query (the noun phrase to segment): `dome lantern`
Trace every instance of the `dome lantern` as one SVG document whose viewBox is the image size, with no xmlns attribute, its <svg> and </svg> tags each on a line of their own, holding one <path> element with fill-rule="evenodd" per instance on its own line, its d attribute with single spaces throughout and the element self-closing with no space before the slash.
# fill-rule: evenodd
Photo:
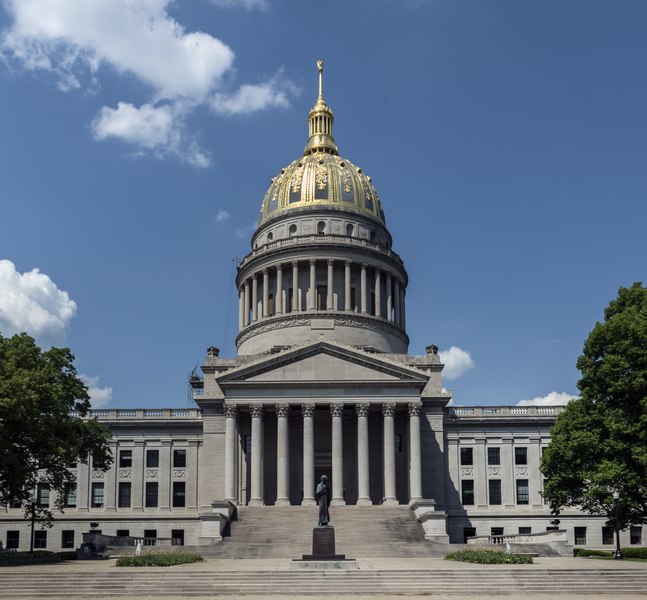
<svg viewBox="0 0 647 600">
<path fill-rule="evenodd" d="M 317 59 L 317 65 L 319 76 L 319 91 L 317 99 L 314 106 L 311 110 L 308 117 L 309 127 L 309 138 L 304 151 L 304 156 L 315 152 L 326 152 L 331 154 L 338 155 L 338 149 L 335 143 L 333 135 L 333 128 L 334 116 L 332 111 L 323 98 L 323 73 L 324 59 Z"/>
</svg>

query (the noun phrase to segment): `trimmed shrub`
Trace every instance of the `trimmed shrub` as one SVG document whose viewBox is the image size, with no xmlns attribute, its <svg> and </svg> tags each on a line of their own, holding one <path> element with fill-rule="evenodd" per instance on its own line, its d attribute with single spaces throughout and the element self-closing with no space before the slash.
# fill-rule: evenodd
<svg viewBox="0 0 647 600">
<path fill-rule="evenodd" d="M 631 547 L 627 548 L 621 548 L 621 552 L 622 556 L 626 558 L 630 558 L 647 559 L 647 547 Z"/>
<path fill-rule="evenodd" d="M 609 557 L 614 555 L 614 552 L 606 550 L 600 550 L 581 548 L 574 548 L 573 553 L 575 557 L 587 557 L 591 556 L 602 557 Z"/>
<path fill-rule="evenodd" d="M 4 552 L 0 553 L 0 566 L 30 565 L 31 564 L 45 564 L 57 562 L 61 560 L 57 554 L 53 552 L 42 550 L 35 550 L 31 556 L 28 551 L 14 552 Z"/>
<path fill-rule="evenodd" d="M 520 554 L 496 549 L 484 548 L 475 548 L 473 549 L 466 549 L 455 551 L 443 557 L 447 560 L 451 560 L 481 564 L 533 564 L 532 556 L 525 554 Z"/>
<path fill-rule="evenodd" d="M 60 551 L 56 553 L 60 560 L 76 560 L 77 558 L 77 552 L 73 550 L 72 551 L 68 550 L 66 551 Z"/>
<path fill-rule="evenodd" d="M 116 566 L 121 567 L 160 567 L 169 566 L 199 562 L 203 560 L 201 556 L 195 553 L 179 552 L 150 552 L 135 556 L 125 556 L 117 559 Z"/>
</svg>

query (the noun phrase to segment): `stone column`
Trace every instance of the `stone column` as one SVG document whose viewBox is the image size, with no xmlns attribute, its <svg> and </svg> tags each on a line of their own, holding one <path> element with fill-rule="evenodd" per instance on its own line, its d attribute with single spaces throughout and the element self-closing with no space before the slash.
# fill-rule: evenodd
<svg viewBox="0 0 647 600">
<path fill-rule="evenodd" d="M 386 288 L 387 310 L 387 320 L 392 322 L 393 318 L 392 313 L 393 308 L 392 285 L 392 279 L 390 274 L 387 274 L 386 279 Z"/>
<path fill-rule="evenodd" d="M 262 317 L 269 317 L 269 273 L 266 267 L 263 271 L 263 292 Z"/>
<path fill-rule="evenodd" d="M 245 326 L 249 325 L 250 319 L 250 289 L 249 282 L 250 281 L 246 280 L 244 286 L 244 302 L 245 306 L 244 311 L 244 322 Z"/>
<path fill-rule="evenodd" d="M 292 302 L 291 311 L 299 311 L 298 296 L 298 262 L 294 261 L 292 264 Z"/>
<path fill-rule="evenodd" d="M 277 420 L 277 496 L 275 504 L 278 506 L 290 504 L 289 493 L 289 442 L 288 419 L 290 408 L 289 404 L 276 404 Z"/>
<path fill-rule="evenodd" d="M 395 403 L 385 403 L 382 405 L 383 421 L 383 438 L 384 460 L 384 504 L 389 505 L 397 505 L 396 490 L 395 455 L 395 443 L 394 423 Z"/>
<path fill-rule="evenodd" d="M 260 506 L 264 505 L 264 497 L 262 486 L 263 479 L 262 474 L 262 454 L 263 450 L 262 446 L 263 438 L 263 404 L 250 404 L 251 422 L 251 434 L 252 438 L 251 443 L 251 495 L 249 503 L 250 506 Z"/>
<path fill-rule="evenodd" d="M 400 324 L 402 329 L 406 329 L 405 306 L 405 293 L 404 284 L 402 284 L 400 291 Z"/>
<path fill-rule="evenodd" d="M 331 311 L 334 309 L 333 304 L 333 277 L 334 259 L 328 259 L 327 264 L 327 310 Z"/>
<path fill-rule="evenodd" d="M 381 271 L 376 268 L 375 271 L 375 287 L 374 291 L 375 295 L 375 317 L 382 317 L 381 302 Z"/>
<path fill-rule="evenodd" d="M 343 480 L 343 419 L 344 405 L 340 403 L 330 404 L 330 412 L 332 416 L 332 494 L 331 505 L 336 506 L 341 505 L 345 505 Z"/>
<path fill-rule="evenodd" d="M 275 314 L 279 315 L 283 313 L 283 276 L 282 266 L 280 263 L 277 267 L 277 277 L 275 301 Z"/>
<path fill-rule="evenodd" d="M 314 428 L 313 417 L 315 408 L 315 404 L 302 404 L 303 424 L 303 496 L 302 505 L 315 505 L 316 503 L 314 496 L 315 487 L 314 474 Z"/>
<path fill-rule="evenodd" d="M 368 417 L 370 405 L 366 403 L 356 405 L 357 421 L 357 441 L 358 471 L 358 495 L 357 506 L 367 506 L 372 504 L 370 497 L 369 462 L 368 422 Z"/>
<path fill-rule="evenodd" d="M 345 260 L 345 287 L 344 294 L 345 298 L 344 303 L 344 307 L 345 311 L 352 311 L 351 302 L 351 260 Z"/>
<path fill-rule="evenodd" d="M 360 291 L 361 299 L 360 307 L 362 315 L 367 313 L 367 280 L 366 273 L 367 263 L 361 263 L 361 275 L 360 279 L 361 293 Z"/>
<path fill-rule="evenodd" d="M 239 333 L 245 325 L 244 316 L 244 306 L 245 302 L 244 295 L 244 287 L 239 288 Z"/>
<path fill-rule="evenodd" d="M 311 258 L 309 262 L 310 266 L 310 291 L 307 303 L 308 310 L 316 310 L 316 260 Z"/>
<path fill-rule="evenodd" d="M 236 462 L 236 426 L 237 408 L 236 404 L 226 404 L 224 408 L 225 420 L 225 499 L 237 504 L 237 496 L 235 488 Z"/>
<path fill-rule="evenodd" d="M 252 322 L 256 322 L 258 319 L 258 283 L 257 276 L 255 273 L 252 277 Z"/>
<path fill-rule="evenodd" d="M 396 278 L 395 283 L 395 288 L 393 296 L 394 296 L 394 320 L 397 325 L 401 325 L 400 314 L 400 282 Z"/>
<path fill-rule="evenodd" d="M 421 406 L 419 403 L 410 403 L 408 407 L 409 417 L 409 430 L 410 452 L 409 475 L 410 499 L 409 503 L 411 504 L 422 498 L 421 469 L 421 453 L 420 414 Z"/>
</svg>

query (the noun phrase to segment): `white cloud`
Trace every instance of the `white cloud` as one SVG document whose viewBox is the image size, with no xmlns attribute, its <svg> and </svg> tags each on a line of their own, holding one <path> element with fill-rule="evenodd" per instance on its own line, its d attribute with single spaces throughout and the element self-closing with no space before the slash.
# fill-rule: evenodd
<svg viewBox="0 0 647 600">
<path fill-rule="evenodd" d="M 247 10 L 260 9 L 265 9 L 269 8 L 269 2 L 266 0 L 210 0 L 213 4 L 221 8 L 236 8 L 240 7 Z"/>
<path fill-rule="evenodd" d="M 79 374 L 79 377 L 88 388 L 88 392 L 91 399 L 91 406 L 96 409 L 106 405 L 112 401 L 113 389 L 112 387 L 101 387 L 99 384 L 100 376 L 90 376 L 83 374 Z"/>
<path fill-rule="evenodd" d="M 451 380 L 459 377 L 476 366 L 469 352 L 455 346 L 451 346 L 448 350 L 439 351 L 439 355 L 442 362 L 445 366 L 443 370 L 443 378 Z"/>
<path fill-rule="evenodd" d="M 536 397 L 529 400 L 522 400 L 517 403 L 517 406 L 556 406 L 565 405 L 576 397 L 567 393 L 553 391 L 542 397 Z"/>
<path fill-rule="evenodd" d="M 246 239 L 255 231 L 256 227 L 256 223 L 252 223 L 242 227 L 235 229 L 235 237 L 242 239 Z"/>
<path fill-rule="evenodd" d="M 234 52 L 225 43 L 204 32 L 187 30 L 167 12 L 173 0 L 5 0 L 4 5 L 12 20 L 11 27 L 0 36 L 0 58 L 8 65 L 53 76 L 60 90 L 67 91 L 86 86 L 94 91 L 98 88 L 101 69 L 106 67 L 144 84 L 150 91 L 150 100 L 138 107 L 127 101 L 119 101 L 115 108 L 103 106 L 91 126 L 96 140 L 118 139 L 135 147 L 135 155 L 151 155 L 158 158 L 172 157 L 198 167 L 210 165 L 209 156 L 185 130 L 185 117 L 200 104 L 208 103 L 220 114 L 246 113 L 269 107 L 289 106 L 288 96 L 296 91 L 292 83 L 279 81 L 279 74 L 268 82 L 255 85 L 244 85 L 235 93 L 229 94 L 222 88 L 222 76 L 233 68 Z M 239 5 L 249 9 L 268 7 L 265 0 L 218 0 L 221 5 Z"/>
<path fill-rule="evenodd" d="M 77 305 L 69 296 L 67 292 L 59 289 L 50 277 L 36 269 L 21 274 L 16 269 L 14 264 L 8 260 L 0 260 L 0 331 L 6 336 L 25 331 L 35 338 L 41 346 L 61 344 L 65 339 L 68 325 L 76 313 Z"/>
<path fill-rule="evenodd" d="M 251 85 L 247 84 L 242 86 L 235 92 L 230 94 L 222 93 L 215 93 L 210 100 L 210 106 L 214 112 L 227 115 L 240 114 L 247 114 L 269 108 L 285 108 L 290 107 L 289 96 L 297 93 L 295 86 L 289 82 L 283 81 L 280 72 L 275 76 L 265 83 Z"/>
<path fill-rule="evenodd" d="M 219 223 L 224 222 L 230 219 L 231 217 L 230 213 L 228 211 L 220 209 L 214 218 L 214 222 Z"/>
</svg>

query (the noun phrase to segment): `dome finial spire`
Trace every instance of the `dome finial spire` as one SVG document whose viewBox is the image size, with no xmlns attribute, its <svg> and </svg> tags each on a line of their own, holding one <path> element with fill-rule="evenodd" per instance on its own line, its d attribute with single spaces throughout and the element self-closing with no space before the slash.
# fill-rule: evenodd
<svg viewBox="0 0 647 600">
<path fill-rule="evenodd" d="M 304 154 L 310 154 L 314 152 L 326 152 L 337 155 L 338 150 L 333 137 L 333 126 L 334 116 L 332 111 L 326 103 L 323 97 L 323 77 L 324 59 L 320 57 L 317 61 L 319 90 L 317 99 L 314 106 L 311 110 L 308 117 L 309 125 L 309 138 L 305 149 Z"/>
</svg>

